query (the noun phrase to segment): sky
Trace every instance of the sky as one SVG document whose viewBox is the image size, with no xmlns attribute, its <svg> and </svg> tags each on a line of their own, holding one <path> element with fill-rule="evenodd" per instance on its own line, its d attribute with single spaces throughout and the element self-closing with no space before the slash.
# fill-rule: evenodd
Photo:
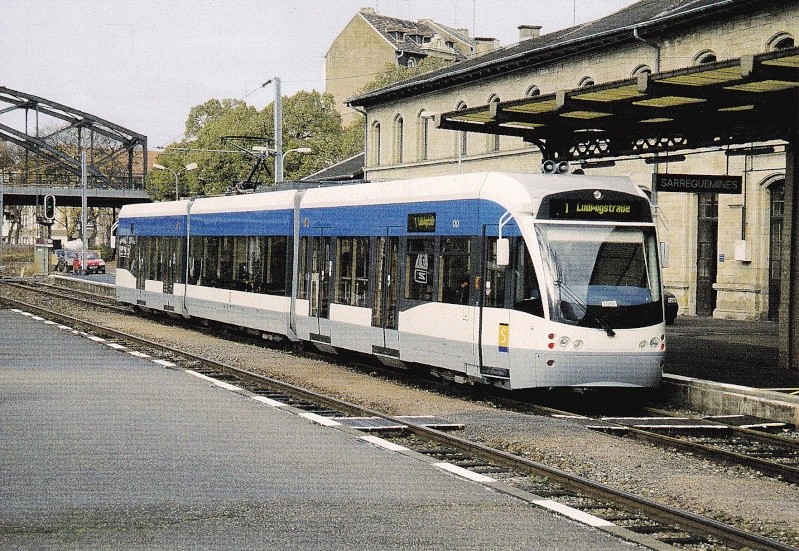
<svg viewBox="0 0 799 551">
<path fill-rule="evenodd" d="M 596 19 L 633 4 L 635 0 L 133 0 L 0 0 L 0 85 L 92 114 L 146 136 L 151 150 L 181 139 L 190 109 L 210 99 L 236 98 L 260 109 L 274 101 L 274 87 L 261 85 L 276 76 L 280 77 L 283 97 L 304 90 L 324 91 L 325 54 L 338 34 L 363 6 L 374 8 L 381 14 L 410 20 L 429 19 L 455 28 L 468 28 L 473 36 L 498 38 L 503 47 L 518 42 L 518 25 L 542 25 L 542 34 Z"/>
</svg>

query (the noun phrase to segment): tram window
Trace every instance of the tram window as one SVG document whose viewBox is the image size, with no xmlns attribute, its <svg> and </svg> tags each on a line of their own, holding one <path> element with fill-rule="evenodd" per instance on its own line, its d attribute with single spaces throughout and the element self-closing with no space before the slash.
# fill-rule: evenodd
<svg viewBox="0 0 799 551">
<path fill-rule="evenodd" d="M 514 303 L 514 309 L 526 312 L 540 317 L 544 317 L 543 306 L 539 285 L 536 273 L 528 250 L 525 243 L 520 239 L 516 239 L 515 262 Z"/>
<path fill-rule="evenodd" d="M 125 269 L 129 270 L 132 262 L 133 254 L 135 247 L 136 238 L 132 236 L 119 236 L 117 243 L 117 267 L 120 269 Z"/>
<path fill-rule="evenodd" d="M 286 292 L 286 285 L 288 270 L 287 258 L 288 246 L 288 239 L 284 236 L 274 236 L 265 240 L 265 271 L 263 279 L 263 293 L 281 296 L 285 296 Z"/>
<path fill-rule="evenodd" d="M 369 243 L 368 238 L 354 238 L 346 237 L 336 239 L 336 262 L 335 271 L 338 281 L 336 286 L 334 299 L 336 303 L 357 306 L 367 306 L 368 280 L 367 264 Z"/>
<path fill-rule="evenodd" d="M 469 300 L 471 270 L 470 265 L 470 240 L 466 238 L 442 238 L 441 243 L 441 250 L 439 260 L 439 272 L 437 296 L 437 300 L 449 303 L 468 304 Z"/>
<path fill-rule="evenodd" d="M 405 298 L 414 300 L 433 301 L 434 249 L 434 239 L 407 239 L 407 252 L 405 266 Z"/>
<path fill-rule="evenodd" d="M 506 267 L 498 265 L 497 260 L 497 238 L 488 238 L 486 244 L 487 248 L 486 263 L 486 280 L 484 286 L 484 306 L 491 307 L 504 307 Z"/>
<path fill-rule="evenodd" d="M 200 237 L 190 237 L 190 246 L 188 262 L 188 284 L 197 285 L 201 284 L 200 281 L 205 257 L 204 244 L 204 238 Z"/>
<path fill-rule="evenodd" d="M 308 299 L 308 284 L 311 276 L 307 259 L 307 255 L 309 239 L 308 237 L 302 237 L 299 246 L 299 279 L 298 298 L 303 299 Z"/>
</svg>

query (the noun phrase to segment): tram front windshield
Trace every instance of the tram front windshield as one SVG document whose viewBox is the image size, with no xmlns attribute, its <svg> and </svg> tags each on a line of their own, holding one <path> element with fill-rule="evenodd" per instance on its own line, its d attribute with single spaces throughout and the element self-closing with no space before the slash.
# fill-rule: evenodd
<svg viewBox="0 0 799 551">
<path fill-rule="evenodd" d="M 540 224 L 537 229 L 542 255 L 547 272 L 550 318 L 561 323 L 602 329 L 612 336 L 615 330 L 648 326 L 663 322 L 661 288 L 657 255 L 657 243 L 655 229 L 625 226 Z"/>
</svg>

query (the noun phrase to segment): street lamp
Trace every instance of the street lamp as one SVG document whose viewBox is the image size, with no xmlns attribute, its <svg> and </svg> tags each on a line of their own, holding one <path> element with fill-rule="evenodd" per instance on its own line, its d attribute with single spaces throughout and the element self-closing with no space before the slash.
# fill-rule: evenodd
<svg viewBox="0 0 799 551">
<path fill-rule="evenodd" d="M 197 163 L 192 163 L 185 165 L 184 169 L 176 171 L 170 168 L 160 164 L 153 164 L 153 168 L 160 170 L 166 170 L 170 172 L 174 175 L 175 179 L 176 200 L 179 200 L 179 176 L 181 173 L 195 170 L 199 167 Z"/>
</svg>

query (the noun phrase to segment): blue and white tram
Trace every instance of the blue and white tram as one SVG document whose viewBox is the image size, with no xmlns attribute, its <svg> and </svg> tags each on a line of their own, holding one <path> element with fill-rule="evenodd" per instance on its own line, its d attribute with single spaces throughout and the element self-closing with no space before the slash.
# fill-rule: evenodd
<svg viewBox="0 0 799 551">
<path fill-rule="evenodd" d="M 421 179 L 295 190 L 125 206 L 120 213 L 118 231 L 117 300 L 144 308 L 229 324 L 271 337 L 308 342 L 325 351 L 347 350 L 373 355 L 390 364 L 422 365 L 461 382 L 475 381 L 512 389 L 567 386 L 658 386 L 665 352 L 665 332 L 656 229 L 647 197 L 627 179 L 563 175 L 481 173 Z"/>
</svg>

